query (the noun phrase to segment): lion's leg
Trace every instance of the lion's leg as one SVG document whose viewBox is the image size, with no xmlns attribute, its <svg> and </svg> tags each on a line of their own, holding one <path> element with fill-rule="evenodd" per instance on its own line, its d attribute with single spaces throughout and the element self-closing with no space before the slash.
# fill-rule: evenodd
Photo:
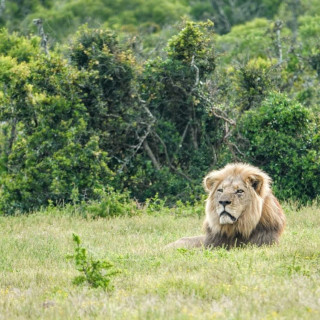
<svg viewBox="0 0 320 320">
<path fill-rule="evenodd" d="M 184 237 L 178 240 L 167 245 L 166 248 L 184 248 L 188 249 L 193 248 L 198 248 L 203 246 L 204 245 L 205 237 L 204 235 L 202 236 Z"/>
<path fill-rule="evenodd" d="M 279 235 L 279 233 L 280 232 L 263 230 L 259 232 L 253 232 L 253 233 L 249 240 L 250 243 L 259 246 L 266 245 L 270 245 L 278 243 Z"/>
</svg>

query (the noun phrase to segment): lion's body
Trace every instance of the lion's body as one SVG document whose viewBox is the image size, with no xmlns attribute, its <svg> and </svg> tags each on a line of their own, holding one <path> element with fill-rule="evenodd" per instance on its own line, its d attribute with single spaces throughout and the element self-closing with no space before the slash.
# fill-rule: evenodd
<svg viewBox="0 0 320 320">
<path fill-rule="evenodd" d="M 271 180 L 268 175 L 259 169 L 250 165 L 241 164 L 230 164 L 220 170 L 211 172 L 204 178 L 204 185 L 208 195 L 206 203 L 206 217 L 204 223 L 206 235 L 202 236 L 187 238 L 183 238 L 170 245 L 172 247 L 223 247 L 230 248 L 247 244 L 262 245 L 270 245 L 277 242 L 285 226 L 285 217 L 281 207 L 275 196 L 272 193 L 270 186 Z"/>
</svg>

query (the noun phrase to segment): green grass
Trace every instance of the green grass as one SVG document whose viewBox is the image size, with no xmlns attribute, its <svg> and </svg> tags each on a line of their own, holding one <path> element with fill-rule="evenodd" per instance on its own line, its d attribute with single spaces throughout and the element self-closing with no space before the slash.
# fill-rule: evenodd
<svg viewBox="0 0 320 320">
<path fill-rule="evenodd" d="M 320 319 L 320 209 L 315 206 L 303 208 L 299 210 L 285 206 L 287 217 L 287 226 L 279 246 L 258 248 L 252 247 L 227 251 L 223 249 L 213 250 L 165 250 L 164 245 L 182 236 L 201 234 L 202 218 L 182 215 L 180 207 L 178 217 L 174 211 L 151 215 L 143 214 L 132 217 L 117 217 L 109 219 L 86 219 L 69 213 L 64 215 L 53 209 L 27 216 L 0 217 L 0 319 Z M 113 278 L 114 292 L 72 285 L 72 280 L 78 273 L 72 263 L 66 259 L 66 255 L 74 252 L 73 232 L 81 236 L 82 244 L 97 258 L 108 258 L 122 273 Z"/>
</svg>

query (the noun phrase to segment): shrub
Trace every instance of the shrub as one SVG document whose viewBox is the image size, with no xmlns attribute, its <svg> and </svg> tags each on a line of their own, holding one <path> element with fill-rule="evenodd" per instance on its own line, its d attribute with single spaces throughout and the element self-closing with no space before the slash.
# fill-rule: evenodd
<svg viewBox="0 0 320 320">
<path fill-rule="evenodd" d="M 137 203 L 131 199 L 129 193 L 125 191 L 120 192 L 116 192 L 112 187 L 109 187 L 105 190 L 100 190 L 98 200 L 89 202 L 85 207 L 85 212 L 95 218 L 99 217 L 106 218 L 104 217 L 125 216 L 129 216 L 136 215 L 138 212 Z"/>
<path fill-rule="evenodd" d="M 221 131 L 221 122 L 216 118 L 210 115 L 208 111 L 212 106 L 209 89 L 206 81 L 215 68 L 215 57 L 214 53 L 212 23 L 209 21 L 204 23 L 185 22 L 184 27 L 178 34 L 170 39 L 166 49 L 167 57 L 147 61 L 139 78 L 140 94 L 149 112 L 149 133 L 144 142 L 144 157 L 139 158 L 144 162 L 139 164 L 139 169 L 129 176 L 135 177 L 129 182 L 133 185 L 139 185 L 138 192 L 133 191 L 140 200 L 152 197 L 158 192 L 160 197 L 164 196 L 188 200 L 193 196 L 193 200 L 200 194 L 195 192 L 195 186 L 200 184 L 201 177 L 215 159 L 213 150 L 221 142 L 217 137 Z"/>
<path fill-rule="evenodd" d="M 319 140 L 319 125 L 315 116 L 311 110 L 288 98 L 282 94 L 273 93 L 263 102 L 261 106 L 255 110 L 245 112 L 241 120 L 240 127 L 241 134 L 249 141 L 249 146 L 246 152 L 246 160 L 255 164 L 262 168 L 271 175 L 274 181 L 276 194 L 282 199 L 293 198 L 305 202 L 316 198 L 319 193 L 320 187 L 320 163 Z"/>
<path fill-rule="evenodd" d="M 270 90 L 274 85 L 272 77 L 272 69 L 274 69 L 275 61 L 270 61 L 260 58 L 252 59 L 247 63 L 239 68 L 236 73 L 235 81 L 234 85 L 237 91 L 238 95 L 236 103 L 239 107 L 241 111 L 248 110 L 255 107 L 260 105 L 261 101 L 263 100 Z"/>
<path fill-rule="evenodd" d="M 86 26 L 82 26 L 79 30 L 73 40 L 68 52 L 72 66 L 79 70 L 81 80 L 77 89 L 81 100 L 87 111 L 88 115 L 88 125 L 87 129 L 91 134 L 99 136 L 99 146 L 109 154 L 109 165 L 114 170 L 121 166 L 131 152 L 131 150 L 128 146 L 136 144 L 136 136 L 140 134 L 140 129 L 138 125 L 141 112 L 140 108 L 136 103 L 134 86 L 135 72 L 136 72 L 135 61 L 131 53 L 121 47 L 115 34 L 109 30 L 97 29 L 91 29 Z"/>
<path fill-rule="evenodd" d="M 13 56 L 0 56 L 0 87 L 2 91 L 0 98 L 0 116 L 3 144 L 0 150 L 0 156 L 2 187 L 0 191 L 0 212 L 12 214 L 18 211 L 23 212 L 35 210 L 42 206 L 48 205 L 49 201 L 56 203 L 66 203 L 71 201 L 72 191 L 75 187 L 83 199 L 93 199 L 97 196 L 97 192 L 112 179 L 112 174 L 107 164 L 108 160 L 107 153 L 100 149 L 100 137 L 93 132 L 88 132 L 88 113 L 79 96 L 77 89 L 80 80 L 79 72 L 58 55 L 53 53 L 49 59 L 37 51 L 26 58 L 25 53 L 19 49 L 26 41 L 19 41 L 8 36 L 8 42 Z M 21 51 L 22 59 L 18 58 Z"/>
</svg>

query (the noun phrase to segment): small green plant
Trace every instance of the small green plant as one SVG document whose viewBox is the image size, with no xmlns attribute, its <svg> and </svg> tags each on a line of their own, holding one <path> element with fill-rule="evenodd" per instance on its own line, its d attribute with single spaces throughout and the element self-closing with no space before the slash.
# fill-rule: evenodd
<svg viewBox="0 0 320 320">
<path fill-rule="evenodd" d="M 111 278 L 121 271 L 114 269 L 113 264 L 107 260 L 96 260 L 92 257 L 88 257 L 87 250 L 81 246 L 81 241 L 79 236 L 73 233 L 73 240 L 76 244 L 75 253 L 74 255 L 70 255 L 66 258 L 75 260 L 76 269 L 82 274 L 75 277 L 73 281 L 74 284 L 79 285 L 86 283 L 91 287 L 96 288 L 100 287 L 106 290 L 111 290 L 115 287 L 109 282 L 111 282 Z"/>
<path fill-rule="evenodd" d="M 132 216 L 138 214 L 137 205 L 135 201 L 130 198 L 130 194 L 125 191 L 120 193 L 116 191 L 111 187 L 107 187 L 107 188 L 99 191 L 99 199 L 96 201 L 90 201 L 86 207 L 86 211 L 91 217 L 96 218 L 100 217 L 102 218 L 118 216 Z"/>
</svg>

